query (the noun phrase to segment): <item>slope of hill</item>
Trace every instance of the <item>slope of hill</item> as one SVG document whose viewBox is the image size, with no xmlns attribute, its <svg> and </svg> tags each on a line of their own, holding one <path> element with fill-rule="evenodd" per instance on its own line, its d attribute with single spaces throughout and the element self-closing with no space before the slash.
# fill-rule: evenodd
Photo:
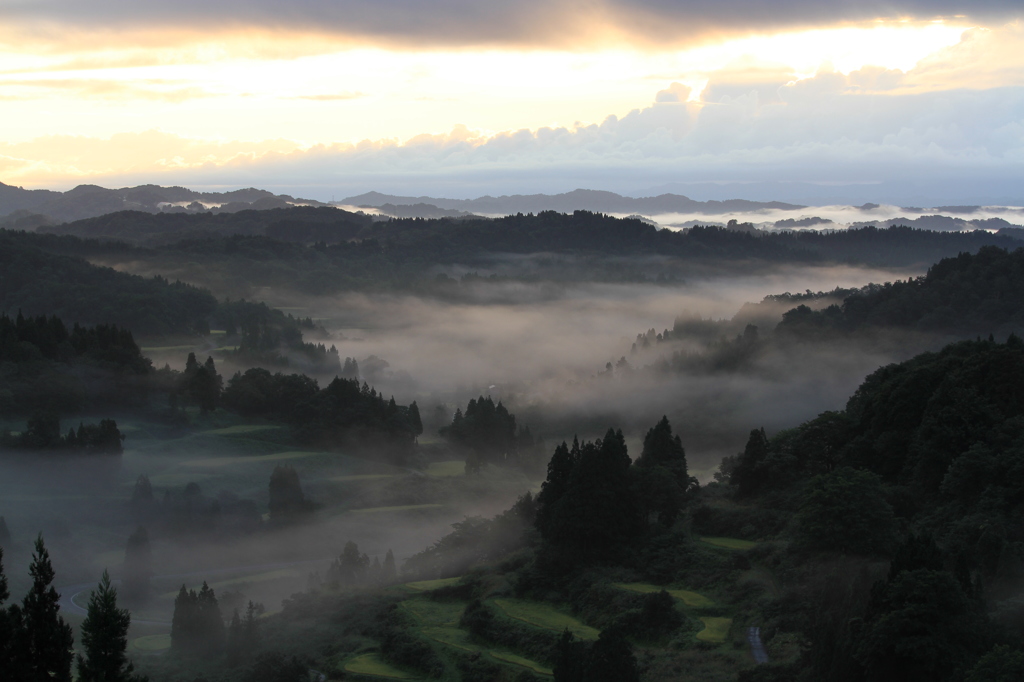
<svg viewBox="0 0 1024 682">
<path fill-rule="evenodd" d="M 570 213 L 577 210 L 583 210 L 610 213 L 643 213 L 650 214 L 676 212 L 696 212 L 712 215 L 738 211 L 750 211 L 760 209 L 798 209 L 802 206 L 778 202 L 757 202 L 737 199 L 722 201 L 697 201 L 682 195 L 670 194 L 640 198 L 626 197 L 612 192 L 578 189 L 571 192 L 553 195 L 537 194 L 533 195 L 485 196 L 474 199 L 450 199 L 427 197 L 404 197 L 371 192 L 343 199 L 343 203 L 348 205 L 378 207 L 388 204 L 397 206 L 421 204 L 428 204 L 444 209 L 495 215 L 548 211 Z"/>
<path fill-rule="evenodd" d="M 46 190 L 28 190 L 0 183 L 0 218 L 22 210 L 47 217 L 51 222 L 67 222 L 125 210 L 133 210 L 154 213 L 164 211 L 236 211 L 246 209 L 279 208 L 294 205 L 325 205 L 315 201 L 298 199 L 285 195 L 275 195 L 268 191 L 251 188 L 221 193 L 213 192 L 199 192 L 180 187 L 163 187 L 154 185 L 109 189 L 93 185 L 80 185 L 66 192 L 57 192 Z"/>
</svg>

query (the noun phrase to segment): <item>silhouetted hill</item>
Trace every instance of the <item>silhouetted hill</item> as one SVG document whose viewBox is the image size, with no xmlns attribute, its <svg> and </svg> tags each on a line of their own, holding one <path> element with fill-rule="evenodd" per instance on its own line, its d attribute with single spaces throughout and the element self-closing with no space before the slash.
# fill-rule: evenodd
<svg viewBox="0 0 1024 682">
<path fill-rule="evenodd" d="M 786 210 L 804 208 L 802 206 L 778 202 L 757 202 L 737 199 L 722 201 L 697 201 L 681 195 L 665 194 L 653 197 L 635 198 L 622 196 L 613 192 L 578 189 L 571 192 L 553 195 L 542 194 L 502 196 L 497 197 L 485 196 L 474 199 L 450 199 L 426 197 L 404 197 L 371 192 L 345 199 L 343 203 L 351 205 L 381 207 L 386 204 L 401 205 L 429 204 L 439 208 L 495 215 L 549 211 L 568 213 L 578 210 L 583 210 L 606 213 L 639 213 L 650 214 L 676 212 L 694 212 L 712 215 L 738 211 L 749 211 L 761 209 L 773 209 Z"/>
<path fill-rule="evenodd" d="M 286 242 L 311 243 L 319 242 L 334 243 L 354 238 L 374 221 L 370 217 L 328 207 L 280 207 L 267 205 L 275 199 L 263 198 L 254 202 L 254 206 L 263 205 L 267 208 L 215 212 L 167 212 L 153 213 L 135 210 L 111 213 L 60 225 L 42 226 L 37 229 L 38 233 L 72 235 L 85 238 L 112 239 L 135 244 L 157 245 L 187 240 L 237 235 L 250 236 L 266 236 Z"/>
<path fill-rule="evenodd" d="M 57 192 L 46 190 L 28 190 L 0 183 L 0 218 L 18 211 L 26 210 L 46 216 L 53 222 L 68 222 L 126 210 L 132 210 L 152 213 L 163 212 L 232 212 L 247 209 L 282 208 L 298 204 L 304 205 L 325 206 L 319 202 L 297 199 L 287 195 L 276 195 L 268 191 L 250 188 L 221 193 L 213 192 L 199 192 L 180 187 L 165 187 L 151 185 L 114 189 L 109 189 L 93 185 L 80 185 L 66 192 Z"/>
</svg>

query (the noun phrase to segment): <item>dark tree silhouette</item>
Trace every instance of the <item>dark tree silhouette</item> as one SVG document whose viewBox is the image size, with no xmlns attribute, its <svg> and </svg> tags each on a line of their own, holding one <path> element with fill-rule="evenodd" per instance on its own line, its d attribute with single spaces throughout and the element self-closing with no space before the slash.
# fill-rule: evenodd
<svg viewBox="0 0 1024 682">
<path fill-rule="evenodd" d="M 298 474 L 293 467 L 286 465 L 277 465 L 272 473 L 269 485 L 269 510 L 271 520 L 278 522 L 293 520 L 311 511 L 312 505 L 305 497 L 301 488 Z"/>
<path fill-rule="evenodd" d="M 82 646 L 86 654 L 77 656 L 78 680 L 82 682 L 142 682 L 147 678 L 135 674 L 133 665 L 126 656 L 127 635 L 131 620 L 129 610 L 118 608 L 116 590 L 112 587 L 108 574 L 105 570 L 97 589 L 91 594 L 87 610 L 87 615 L 81 626 Z"/>
<path fill-rule="evenodd" d="M 55 575 L 41 535 L 35 540 L 35 550 L 30 568 L 33 583 L 16 617 L 14 644 L 14 668 L 17 672 L 14 679 L 27 682 L 71 682 L 73 636 L 72 629 L 59 614 L 59 596 L 52 584 Z"/>
<path fill-rule="evenodd" d="M 150 586 L 150 579 L 153 573 L 152 568 L 152 555 L 148 533 L 144 527 L 139 526 L 128 539 L 125 550 L 123 590 L 126 597 L 132 600 L 141 601 L 148 597 Z"/>
</svg>

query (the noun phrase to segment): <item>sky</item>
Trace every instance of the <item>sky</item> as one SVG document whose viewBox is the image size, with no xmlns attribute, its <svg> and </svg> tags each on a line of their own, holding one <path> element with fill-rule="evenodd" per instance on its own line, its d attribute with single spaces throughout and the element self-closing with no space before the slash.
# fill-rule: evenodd
<svg viewBox="0 0 1024 682">
<path fill-rule="evenodd" d="M 32 188 L 67 189 L 86 182 L 110 187 L 151 183 L 217 190 L 251 186 L 326 201 L 369 191 L 464 198 L 486 194 L 555 193 L 582 187 L 639 196 L 671 191 L 697 198 L 753 198 L 816 203 L 869 201 L 930 206 L 957 203 L 1024 205 L 1024 7 L 1002 0 L 779 1 L 747 0 L 433 0 L 238 0 L 158 2 L 151 0 L 0 0 L 0 182 Z"/>
</svg>

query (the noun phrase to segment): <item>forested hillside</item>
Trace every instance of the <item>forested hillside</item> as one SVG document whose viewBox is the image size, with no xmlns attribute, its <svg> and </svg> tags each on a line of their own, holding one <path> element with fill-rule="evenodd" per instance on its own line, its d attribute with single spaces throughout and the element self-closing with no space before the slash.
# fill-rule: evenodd
<svg viewBox="0 0 1024 682">
<path fill-rule="evenodd" d="M 216 299 L 207 291 L 178 282 L 171 282 L 161 277 L 146 278 L 92 265 L 78 257 L 55 254 L 38 246 L 36 241 L 24 233 L 0 231 L 0 310 L 13 315 L 20 310 L 26 315 L 55 315 L 70 323 L 95 324 L 115 324 L 129 329 L 138 334 L 199 334 L 209 332 L 208 319 L 216 307 Z"/>
<path fill-rule="evenodd" d="M 846 297 L 842 304 L 814 311 L 803 305 L 787 312 L 778 329 L 780 333 L 797 337 L 838 335 L 884 327 L 903 328 L 954 335 L 993 334 L 1003 335 L 1013 331 L 1024 331 L 1024 249 L 1006 250 L 986 245 L 975 254 L 965 253 L 939 261 L 922 277 L 867 287 Z"/>
<path fill-rule="evenodd" d="M 693 277 L 770 269 L 780 264 L 825 265 L 834 263 L 880 267 L 920 266 L 991 244 L 1012 250 L 1021 244 L 1013 237 L 980 231 L 941 233 L 902 227 L 857 229 L 832 232 L 754 232 L 715 227 L 697 227 L 684 231 L 660 230 L 638 219 L 619 219 L 591 212 L 522 214 L 496 219 L 396 219 L 374 222 L 368 217 L 325 208 L 294 208 L 226 214 L 152 214 L 124 212 L 46 229 L 55 233 L 150 245 L 144 248 L 99 241 L 78 242 L 53 235 L 25 234 L 18 239 L 56 253 L 87 253 L 93 259 L 119 267 L 166 273 L 210 288 L 222 295 L 250 296 L 255 286 L 273 286 L 314 294 L 353 290 L 410 290 L 457 296 L 463 284 L 511 280 L 568 282 L 591 281 L 679 283 Z M 462 272 L 463 282 L 448 275 L 445 270 Z"/>
</svg>

